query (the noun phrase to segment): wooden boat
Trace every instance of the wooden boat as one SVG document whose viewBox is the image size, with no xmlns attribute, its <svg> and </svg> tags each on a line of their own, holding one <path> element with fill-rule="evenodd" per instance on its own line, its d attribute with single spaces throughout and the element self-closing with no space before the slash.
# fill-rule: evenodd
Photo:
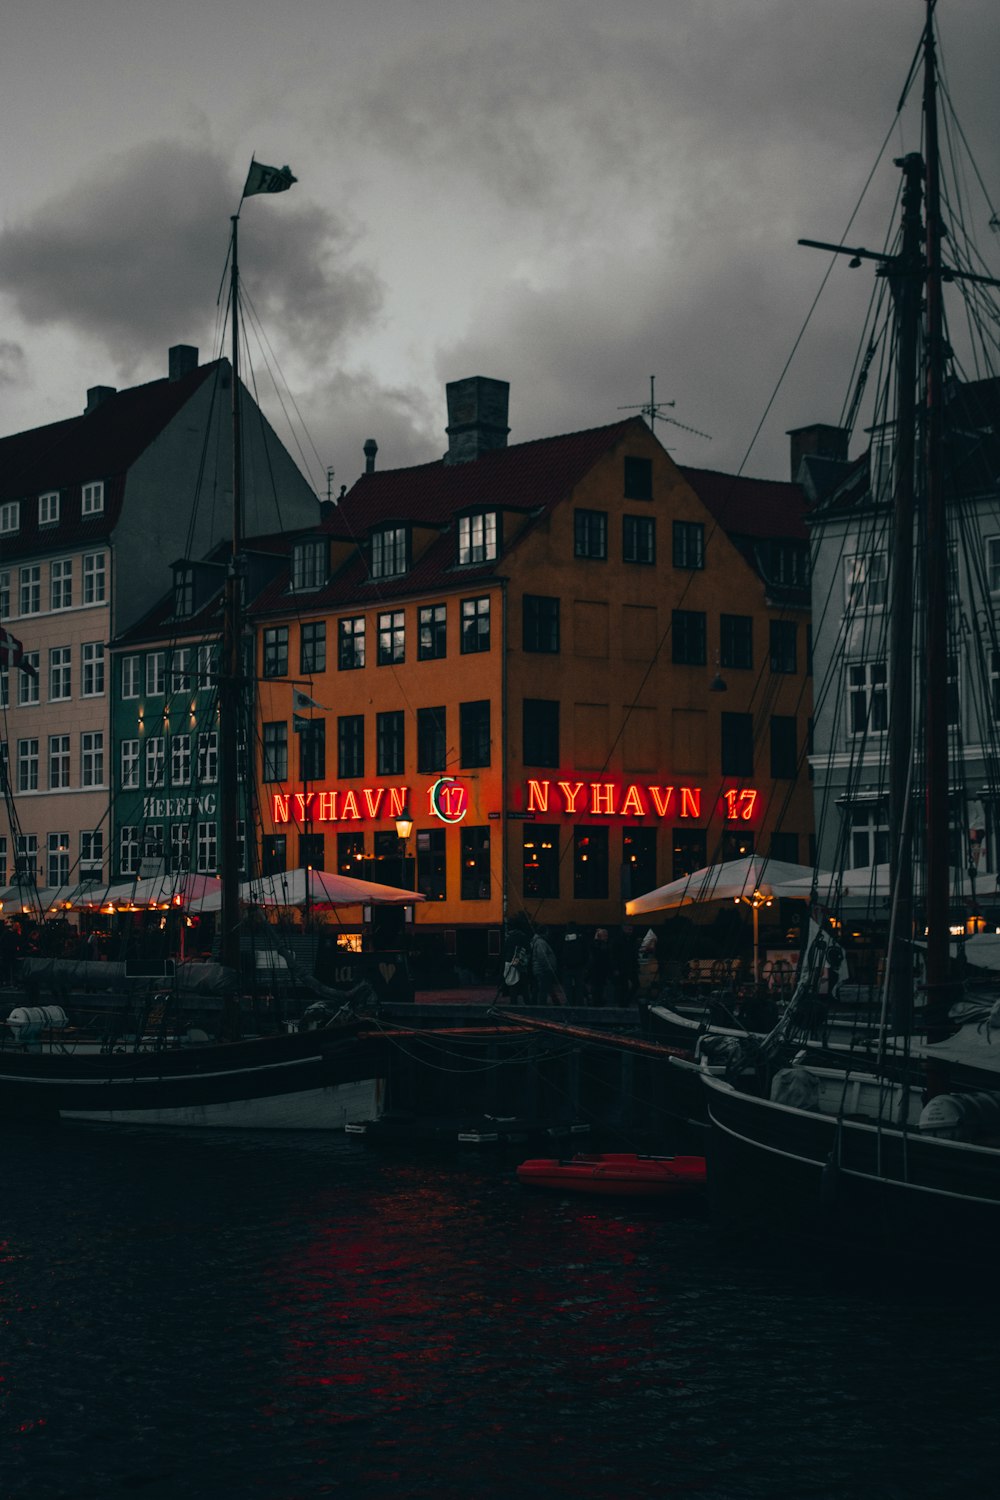
<svg viewBox="0 0 1000 1500">
<path fill-rule="evenodd" d="M 524 1186 L 600 1196 L 662 1198 L 688 1195 L 703 1188 L 706 1182 L 706 1162 L 701 1156 L 647 1156 L 630 1153 L 579 1154 L 567 1161 L 555 1159 L 534 1159 L 523 1162 L 517 1169 L 517 1178 Z"/>
</svg>

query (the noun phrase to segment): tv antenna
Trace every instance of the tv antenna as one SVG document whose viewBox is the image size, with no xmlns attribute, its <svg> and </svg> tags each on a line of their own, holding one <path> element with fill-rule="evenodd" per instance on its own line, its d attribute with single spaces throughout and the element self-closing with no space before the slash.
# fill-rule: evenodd
<svg viewBox="0 0 1000 1500">
<path fill-rule="evenodd" d="M 680 422 L 666 414 L 666 409 L 675 407 L 675 401 L 657 402 L 655 398 L 655 376 L 650 376 L 650 396 L 648 402 L 639 405 L 621 406 L 619 410 L 637 411 L 648 420 L 652 431 L 655 433 L 655 425 L 657 420 L 676 426 L 680 429 L 711 440 L 711 435 Z"/>
</svg>

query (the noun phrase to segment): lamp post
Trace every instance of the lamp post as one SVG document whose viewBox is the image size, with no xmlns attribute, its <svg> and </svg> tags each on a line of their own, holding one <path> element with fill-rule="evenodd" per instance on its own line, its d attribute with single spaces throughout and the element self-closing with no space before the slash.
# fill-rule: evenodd
<svg viewBox="0 0 1000 1500">
<path fill-rule="evenodd" d="M 734 898 L 734 904 L 738 905 L 742 903 L 750 906 L 752 910 L 753 971 L 755 984 L 759 982 L 759 911 L 761 907 L 769 907 L 773 905 L 773 896 L 766 894 L 755 888 L 751 896 L 743 895 Z"/>
<path fill-rule="evenodd" d="M 413 830 L 413 823 L 407 808 L 395 821 L 395 827 L 400 846 L 401 872 L 401 886 L 406 889 L 406 847 Z"/>
</svg>

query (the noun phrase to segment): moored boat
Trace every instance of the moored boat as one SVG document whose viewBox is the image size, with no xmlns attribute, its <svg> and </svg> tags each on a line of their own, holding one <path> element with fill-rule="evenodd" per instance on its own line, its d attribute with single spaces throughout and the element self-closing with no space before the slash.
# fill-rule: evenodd
<svg viewBox="0 0 1000 1500">
<path fill-rule="evenodd" d="M 523 1186 L 610 1197 L 664 1198 L 688 1195 L 703 1188 L 706 1182 L 706 1162 L 701 1156 L 646 1156 L 630 1153 L 579 1154 L 569 1160 L 549 1159 L 534 1159 L 523 1162 L 517 1169 L 517 1179 Z"/>
</svg>

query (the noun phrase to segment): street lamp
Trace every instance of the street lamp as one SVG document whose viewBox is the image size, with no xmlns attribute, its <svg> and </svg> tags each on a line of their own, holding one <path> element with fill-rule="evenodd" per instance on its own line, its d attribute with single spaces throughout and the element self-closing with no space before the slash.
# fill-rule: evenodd
<svg viewBox="0 0 1000 1500">
<path fill-rule="evenodd" d="M 744 895 L 734 898 L 734 904 L 738 905 L 742 903 L 751 906 L 753 926 L 753 969 L 755 983 L 759 981 L 759 911 L 762 906 L 769 907 L 773 906 L 773 897 L 755 889 L 751 896 Z"/>
<path fill-rule="evenodd" d="M 404 809 L 403 813 L 395 819 L 395 827 L 400 846 L 401 872 L 401 884 L 405 889 L 406 877 L 406 846 L 413 829 L 413 822 L 409 815 L 408 809 Z"/>
</svg>

